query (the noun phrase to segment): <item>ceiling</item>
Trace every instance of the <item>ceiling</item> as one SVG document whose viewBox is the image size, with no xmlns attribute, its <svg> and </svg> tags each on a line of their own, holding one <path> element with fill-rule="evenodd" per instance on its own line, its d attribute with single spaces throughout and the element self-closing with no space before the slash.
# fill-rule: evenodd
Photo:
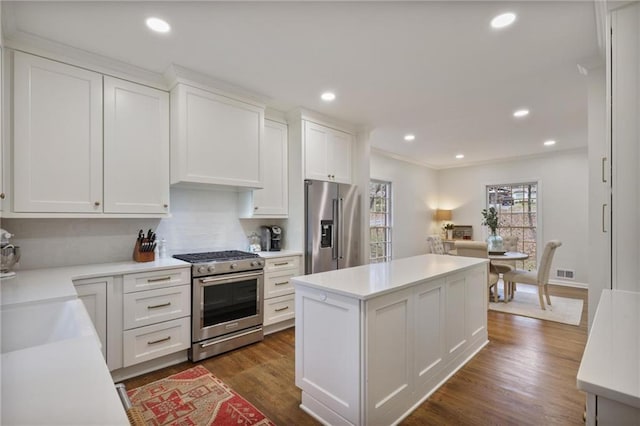
<svg viewBox="0 0 640 426">
<path fill-rule="evenodd" d="M 587 104 L 586 79 L 578 73 L 578 62 L 598 55 L 594 6 L 592 1 L 440 2 L 196 2 L 174 1 L 57 2 L 3 1 L 3 28 L 9 40 L 26 33 L 101 55 L 162 74 L 172 62 L 266 96 L 270 105 L 284 112 L 300 106 L 370 129 L 372 146 L 432 167 L 440 168 L 587 147 Z M 489 24 L 494 15 L 507 11 L 517 13 L 516 23 L 499 31 L 491 28 Z M 173 30 L 167 34 L 151 33 L 143 23 L 151 15 L 168 20 Z M 331 104 L 320 100 L 321 92 L 332 89 L 338 97 Z M 529 116 L 516 120 L 511 113 L 522 106 L 530 110 Z M 402 137 L 409 132 L 416 135 L 414 142 L 406 143 Z M 548 138 L 558 141 L 554 147 L 542 146 Z M 454 159 L 461 152 L 465 159 Z"/>
</svg>

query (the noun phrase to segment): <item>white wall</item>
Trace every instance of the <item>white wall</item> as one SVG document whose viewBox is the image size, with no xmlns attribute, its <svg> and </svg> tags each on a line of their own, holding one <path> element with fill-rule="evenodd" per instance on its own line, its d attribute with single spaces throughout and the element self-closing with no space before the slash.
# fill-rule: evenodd
<svg viewBox="0 0 640 426">
<path fill-rule="evenodd" d="M 546 156 L 469 167 L 440 170 L 438 174 L 439 204 L 440 208 L 453 208 L 452 221 L 456 224 L 473 226 L 474 239 L 478 240 L 485 239 L 488 235 L 485 227 L 481 227 L 481 209 L 486 208 L 485 195 L 485 186 L 490 184 L 513 183 L 532 181 L 539 181 L 538 195 L 539 200 L 541 231 L 538 238 L 541 244 L 552 239 L 560 239 L 563 244 L 556 252 L 552 266 L 550 277 L 554 281 L 556 268 L 570 269 L 575 271 L 575 284 L 588 284 L 588 162 L 586 150 L 564 152 L 555 152 Z"/>
<path fill-rule="evenodd" d="M 16 235 L 12 242 L 20 247 L 22 252 L 19 269 L 26 269 L 131 260 L 138 229 L 154 229 L 159 237 L 167 240 L 169 254 L 202 251 L 235 249 L 248 250 L 247 236 L 254 230 L 259 231 L 260 225 L 275 224 L 282 226 L 286 234 L 286 220 L 272 220 L 238 219 L 237 193 L 233 192 L 171 188 L 171 218 L 165 219 L 2 219 L 2 228 Z"/>
<path fill-rule="evenodd" d="M 378 179 L 392 182 L 392 220 L 393 224 L 392 243 L 393 258 L 400 258 L 427 253 L 428 251 L 426 240 L 427 235 L 434 232 L 431 228 L 431 219 L 437 204 L 438 191 L 437 186 L 437 172 L 431 169 L 388 157 L 374 151 L 370 158 L 370 174 L 372 179 Z"/>
</svg>

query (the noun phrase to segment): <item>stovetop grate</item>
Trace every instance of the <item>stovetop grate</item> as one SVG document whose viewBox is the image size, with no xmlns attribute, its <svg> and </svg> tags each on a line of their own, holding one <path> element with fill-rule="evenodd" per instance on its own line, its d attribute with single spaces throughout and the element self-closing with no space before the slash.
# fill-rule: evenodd
<svg viewBox="0 0 640 426">
<path fill-rule="evenodd" d="M 226 261 L 246 259 L 254 258 L 259 256 L 258 254 L 254 253 L 245 252 L 237 250 L 226 250 L 228 251 L 205 252 L 173 255 L 174 258 L 191 263 L 213 262 L 218 261 Z"/>
</svg>

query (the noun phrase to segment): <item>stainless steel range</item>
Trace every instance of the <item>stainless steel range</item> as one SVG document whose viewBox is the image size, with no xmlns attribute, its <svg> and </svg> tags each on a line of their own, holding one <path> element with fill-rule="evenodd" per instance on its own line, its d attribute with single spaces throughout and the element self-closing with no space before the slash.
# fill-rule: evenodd
<svg viewBox="0 0 640 426">
<path fill-rule="evenodd" d="M 263 339 L 263 313 L 262 309 L 263 289 L 263 274 L 264 260 L 254 253 L 238 251 L 223 251 L 219 252 L 196 253 L 174 255 L 175 258 L 192 263 L 192 347 L 189 354 L 192 361 L 196 361 L 234 349 Z"/>
</svg>

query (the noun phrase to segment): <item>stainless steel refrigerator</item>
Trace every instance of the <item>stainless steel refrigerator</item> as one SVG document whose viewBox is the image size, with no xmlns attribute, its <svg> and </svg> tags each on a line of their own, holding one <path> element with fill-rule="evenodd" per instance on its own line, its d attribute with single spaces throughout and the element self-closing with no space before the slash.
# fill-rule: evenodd
<svg viewBox="0 0 640 426">
<path fill-rule="evenodd" d="M 342 184 L 313 180 L 305 180 L 305 274 L 309 274 L 350 267 L 359 265 L 360 251 L 360 198 L 355 185 Z"/>
</svg>

